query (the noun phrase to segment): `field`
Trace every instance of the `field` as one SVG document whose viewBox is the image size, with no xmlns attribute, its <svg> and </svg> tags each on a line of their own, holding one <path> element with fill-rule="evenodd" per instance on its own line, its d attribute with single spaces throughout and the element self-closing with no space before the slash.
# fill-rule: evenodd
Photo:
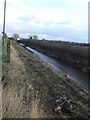
<svg viewBox="0 0 90 120">
<path fill-rule="evenodd" d="M 62 62 L 69 63 L 71 65 L 78 66 L 76 67 L 80 67 L 84 68 L 82 67 L 88 68 L 86 67 L 90 66 L 90 62 L 89 64 L 88 59 L 90 60 L 90 56 L 88 56 L 88 52 L 90 51 L 90 47 L 88 45 L 84 44 L 78 44 L 66 42 L 59 41 L 55 41 L 39 40 L 31 40 L 27 39 L 29 40 L 24 39 L 26 40 L 21 40 L 21 42 L 28 46 L 29 46 L 39 51 L 44 53 L 45 54 L 46 54 L 51 57 L 58 59 L 60 61 L 64 61 Z"/>
</svg>

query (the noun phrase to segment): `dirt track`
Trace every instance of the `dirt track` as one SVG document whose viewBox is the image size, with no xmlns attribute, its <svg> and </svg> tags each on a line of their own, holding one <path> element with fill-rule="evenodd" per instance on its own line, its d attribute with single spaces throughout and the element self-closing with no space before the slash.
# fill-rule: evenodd
<svg viewBox="0 0 90 120">
<path fill-rule="evenodd" d="M 29 83 L 26 83 L 29 81 L 25 78 L 27 78 L 28 77 L 26 73 L 25 67 L 17 52 L 14 48 L 15 47 L 11 47 L 11 62 L 9 66 L 8 64 L 9 69 L 9 73 L 8 71 L 6 78 L 7 76 L 5 83 L 4 82 L 5 87 L 4 85 L 3 98 L 3 117 L 9 117 L 16 118 L 14 117 L 23 118 L 31 118 L 35 117 L 35 118 L 39 117 L 37 106 L 36 102 L 34 106 L 34 104 L 35 100 L 33 99 L 31 103 L 31 105 L 27 105 L 26 101 L 23 99 L 27 99 L 25 98 L 25 94 L 27 94 L 28 94 L 28 91 L 27 92 L 27 93 L 26 93 L 25 88 Z M 24 81 L 22 81 L 26 79 L 27 81 L 24 84 Z"/>
<path fill-rule="evenodd" d="M 53 108 L 55 100 L 59 97 L 64 95 L 65 96 L 72 100 L 74 100 L 77 104 L 75 112 L 72 116 L 77 117 L 77 116 L 81 117 L 85 116 L 87 119 L 88 109 L 88 93 L 85 91 L 79 86 L 73 82 L 69 81 L 68 81 L 66 77 L 60 73 L 56 72 L 51 66 L 32 53 L 30 52 L 29 52 L 15 42 L 11 42 L 11 62 L 7 64 L 7 67 L 6 72 L 3 76 L 3 97 L 2 95 L 3 103 L 3 118 L 45 118 L 49 117 L 54 118 L 67 118 L 67 114 L 63 113 L 61 114 L 57 114 L 53 112 Z M 82 112 L 86 109 L 85 113 Z M 81 112 L 78 111 L 82 110 L 81 111 Z"/>
</svg>

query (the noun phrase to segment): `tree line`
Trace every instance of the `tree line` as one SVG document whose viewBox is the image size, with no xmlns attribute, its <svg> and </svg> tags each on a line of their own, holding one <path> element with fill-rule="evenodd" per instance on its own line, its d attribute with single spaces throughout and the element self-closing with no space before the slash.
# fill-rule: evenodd
<svg viewBox="0 0 90 120">
<path fill-rule="evenodd" d="M 34 34 L 36 35 L 28 35 L 29 40 L 30 39 L 34 39 L 37 40 L 38 39 L 38 35 Z M 12 37 L 15 39 L 20 38 L 19 34 L 15 33 L 14 33 Z"/>
</svg>

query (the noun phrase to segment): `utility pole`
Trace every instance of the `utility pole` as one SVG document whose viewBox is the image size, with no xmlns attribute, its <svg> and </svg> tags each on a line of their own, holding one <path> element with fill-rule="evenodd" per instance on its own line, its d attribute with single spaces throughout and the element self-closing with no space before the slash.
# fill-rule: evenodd
<svg viewBox="0 0 90 120">
<path fill-rule="evenodd" d="M 6 0 L 4 2 L 4 16 L 3 29 L 3 45 L 4 47 L 5 35 L 5 23 L 6 11 Z"/>
</svg>

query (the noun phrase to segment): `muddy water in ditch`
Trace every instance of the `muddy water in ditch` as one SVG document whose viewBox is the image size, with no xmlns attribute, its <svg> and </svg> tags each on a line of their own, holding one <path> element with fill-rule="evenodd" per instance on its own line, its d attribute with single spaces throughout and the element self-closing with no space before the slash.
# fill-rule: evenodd
<svg viewBox="0 0 90 120">
<path fill-rule="evenodd" d="M 71 79 L 83 86 L 84 88 L 88 90 L 88 73 L 84 72 L 70 66 L 56 60 L 46 55 L 44 55 L 44 54 L 39 52 L 34 49 L 31 48 L 27 46 L 26 49 L 33 52 L 39 56 L 41 58 L 46 61 L 50 64 L 57 70 L 63 73 L 63 74 L 68 73 Z M 25 46 L 23 44 L 20 45 Z"/>
</svg>

